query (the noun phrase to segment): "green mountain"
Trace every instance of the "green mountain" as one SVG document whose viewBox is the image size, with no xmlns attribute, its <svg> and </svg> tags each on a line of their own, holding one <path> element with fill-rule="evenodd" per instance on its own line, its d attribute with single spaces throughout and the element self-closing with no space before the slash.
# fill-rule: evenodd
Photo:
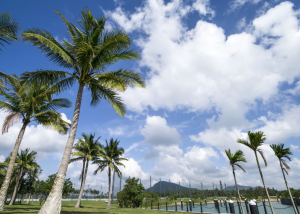
<svg viewBox="0 0 300 214">
<path fill-rule="evenodd" d="M 159 181 L 158 183 L 154 184 L 151 188 L 151 189 L 149 188 L 144 191 L 158 192 L 163 191 L 161 192 L 166 191 L 180 191 L 178 190 L 184 191 L 188 191 L 189 189 L 188 187 L 184 187 L 178 184 L 173 183 L 164 181 Z M 195 190 L 197 188 L 191 188 L 191 190 Z"/>
</svg>

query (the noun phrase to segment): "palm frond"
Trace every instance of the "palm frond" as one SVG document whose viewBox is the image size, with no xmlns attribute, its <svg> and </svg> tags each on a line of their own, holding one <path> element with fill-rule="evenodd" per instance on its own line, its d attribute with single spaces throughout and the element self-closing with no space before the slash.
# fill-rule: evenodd
<svg viewBox="0 0 300 214">
<path fill-rule="evenodd" d="M 20 122 L 22 118 L 21 119 L 22 115 L 22 114 L 18 112 L 10 114 L 5 118 L 3 125 L 2 126 L 2 134 L 7 133 L 10 127 L 11 127 L 16 123 Z"/>
<path fill-rule="evenodd" d="M 91 80 L 87 87 L 91 92 L 92 98 L 91 104 L 92 106 L 96 106 L 100 101 L 102 99 L 104 99 L 108 101 L 112 106 L 118 115 L 122 116 L 123 117 L 125 115 L 126 109 L 124 104 L 121 99 L 118 95 L 114 90 L 99 84 L 99 82 L 95 80 Z"/>
<path fill-rule="evenodd" d="M 3 13 L 1 14 L 0 15 L 0 45 L 3 46 L 4 46 L 4 44 L 10 45 L 13 41 L 17 41 L 18 40 L 17 33 L 19 29 L 20 29 L 19 24 L 14 18 L 13 20 L 10 13 L 1 12 Z M 0 50 L 1 51 L 2 51 L 1 47 Z"/>
<path fill-rule="evenodd" d="M 259 152 L 264 161 L 266 168 L 268 165 L 268 164 L 263 152 L 261 149 L 258 149 L 257 152 Z"/>
<path fill-rule="evenodd" d="M 56 63 L 60 66 L 67 68 L 75 67 L 76 61 L 72 55 L 63 48 L 61 44 L 57 41 L 55 39 L 48 31 L 35 28 L 32 29 L 28 29 L 24 31 L 21 35 L 24 41 L 35 46 L 43 52 L 41 53 L 45 53 L 48 58 L 55 63 Z"/>
</svg>

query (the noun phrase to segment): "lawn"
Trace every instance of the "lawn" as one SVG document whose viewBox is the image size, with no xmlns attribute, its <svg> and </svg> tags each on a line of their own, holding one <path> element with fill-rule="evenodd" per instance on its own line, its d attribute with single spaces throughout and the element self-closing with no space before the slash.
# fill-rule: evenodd
<svg viewBox="0 0 300 214">
<path fill-rule="evenodd" d="M 112 204 L 110 210 L 106 210 L 106 203 L 102 201 L 101 202 L 97 201 L 82 201 L 82 208 L 74 208 L 76 201 L 63 201 L 62 204 L 62 209 L 61 213 L 66 214 L 77 214 L 81 213 L 96 214 L 106 214 L 111 213 L 113 214 L 118 213 L 127 214 L 136 213 L 136 214 L 140 213 L 145 214 L 143 213 L 160 214 L 170 214 L 170 212 L 164 211 L 138 209 L 122 208 L 124 209 L 119 208 L 117 204 Z M 21 205 L 16 205 L 10 206 L 6 205 L 3 214 L 14 213 L 18 214 L 21 213 L 27 213 L 34 214 L 38 213 L 38 212 L 41 207 L 38 202 L 32 202 L 35 204 L 29 204 L 29 205 L 25 202 Z"/>
</svg>

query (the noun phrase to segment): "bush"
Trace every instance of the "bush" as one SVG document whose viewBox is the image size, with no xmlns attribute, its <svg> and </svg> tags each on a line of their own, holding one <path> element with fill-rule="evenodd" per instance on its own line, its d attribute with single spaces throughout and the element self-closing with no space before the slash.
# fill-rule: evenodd
<svg viewBox="0 0 300 214">
<path fill-rule="evenodd" d="M 134 207 L 139 207 L 143 200 L 143 190 L 145 190 L 145 189 L 142 184 L 139 183 L 139 179 L 135 179 L 135 177 L 131 178 L 133 179 L 127 179 L 125 182 L 124 189 L 117 194 L 117 198 L 119 205 L 119 207 L 125 208 L 131 207 L 136 208 Z"/>
</svg>

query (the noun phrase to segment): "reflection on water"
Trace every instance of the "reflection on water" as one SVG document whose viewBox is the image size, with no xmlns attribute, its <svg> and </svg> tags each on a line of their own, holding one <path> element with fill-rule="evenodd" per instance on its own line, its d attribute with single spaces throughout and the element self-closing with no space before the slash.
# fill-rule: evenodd
<svg viewBox="0 0 300 214">
<path fill-rule="evenodd" d="M 273 207 L 276 214 L 293 214 L 295 213 L 293 208 L 292 205 L 284 205 L 280 203 L 276 202 L 272 202 Z M 202 204 L 202 208 L 203 212 L 214 213 L 218 213 L 218 210 L 216 209 L 214 204 L 208 204 L 206 205 Z M 220 213 L 229 213 L 229 207 L 227 203 L 228 208 L 228 212 L 226 210 L 226 208 L 224 204 L 222 202 L 222 206 L 220 203 Z M 261 214 L 265 214 L 263 203 L 257 203 L 259 209 L 259 213 Z M 201 209 L 200 204 L 195 204 L 195 205 L 192 209 L 193 212 L 201 212 Z M 182 210 L 180 205 L 178 205 L 177 208 L 178 211 L 187 211 L 187 208 L 185 204 L 183 207 L 183 209 Z M 266 201 L 266 209 L 268 214 L 271 214 L 271 210 L 268 203 Z M 236 214 L 239 214 L 239 210 L 236 202 L 234 205 Z M 168 210 L 175 210 L 175 206 L 168 206 Z M 246 204 L 243 204 L 244 212 L 247 213 L 247 211 L 245 205 Z M 165 210 L 165 208 L 161 208 L 161 210 Z M 299 211 L 300 210 L 300 206 L 298 206 Z M 250 213 L 250 208 L 249 211 Z"/>
</svg>

